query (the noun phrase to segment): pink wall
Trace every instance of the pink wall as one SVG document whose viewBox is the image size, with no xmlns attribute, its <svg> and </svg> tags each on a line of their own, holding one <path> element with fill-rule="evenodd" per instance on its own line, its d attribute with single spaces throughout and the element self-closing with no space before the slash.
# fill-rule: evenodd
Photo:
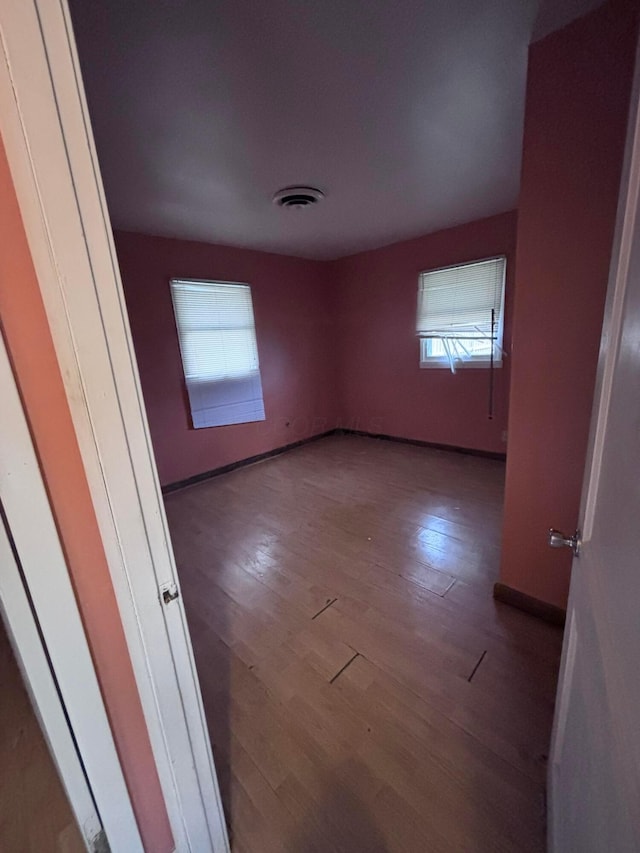
<svg viewBox="0 0 640 853">
<path fill-rule="evenodd" d="M 500 435 L 507 425 L 509 366 L 496 371 L 495 418 L 487 419 L 488 370 L 462 370 L 454 376 L 446 370 L 421 370 L 414 328 L 419 271 L 505 252 L 508 257 L 506 346 L 509 350 L 516 221 L 516 212 L 512 212 L 337 261 L 324 263 L 216 245 L 116 232 L 115 239 L 143 390 L 161 482 L 172 483 L 340 426 L 495 452 L 506 450 Z M 191 429 L 169 286 L 171 277 L 210 278 L 251 283 L 266 414 L 265 422 L 197 430 Z"/>
<path fill-rule="evenodd" d="M 317 434 L 336 427 L 338 400 L 330 292 L 332 284 L 326 277 L 326 265 L 317 262 L 223 246 L 154 237 L 117 231 L 115 238 L 144 395 L 161 482 L 165 485 Z M 195 430 L 190 425 L 169 286 L 171 277 L 192 277 L 244 282 L 251 284 L 266 417 L 264 422 Z"/>
<path fill-rule="evenodd" d="M 554 526 L 571 533 L 576 528 L 591 411 L 593 391 L 620 176 L 637 25 L 634 3 L 612 2 L 534 45 L 530 49 L 521 191 L 518 216 L 517 279 L 513 334 L 512 383 L 501 582 L 556 606 L 566 606 L 571 561 L 569 552 L 550 550 L 546 543 L 547 527 Z"/>
<path fill-rule="evenodd" d="M 3 236 L 3 250 L 0 254 L 0 321 L 35 444 L 67 561 L 121 762 L 145 848 L 156 853 L 170 853 L 174 845 L 146 726 L 112 584 L 51 336 L 3 147 L 0 141 L 0 232 Z"/>
<path fill-rule="evenodd" d="M 116 239 L 150 424 L 162 483 L 173 482 L 338 426 L 493 452 L 505 451 L 501 433 L 509 427 L 505 520 L 501 582 L 559 607 L 566 604 L 570 563 L 569 554 L 549 550 L 545 533 L 550 524 L 570 531 L 576 526 L 619 182 L 637 22 L 635 5 L 626 0 L 614 0 L 533 46 L 530 52 L 520 209 L 326 264 L 226 247 L 120 233 Z M 173 275 L 246 281 L 252 284 L 267 422 L 195 431 L 190 428 L 168 282 Z M 487 418 L 488 370 L 421 370 L 414 326 L 419 271 L 500 253 L 508 257 L 505 366 L 496 372 L 495 418 Z"/>
<path fill-rule="evenodd" d="M 493 420 L 488 419 L 488 369 L 461 369 L 454 375 L 448 370 L 419 368 L 419 342 L 415 335 L 418 276 L 424 270 L 500 254 L 507 254 L 505 348 L 509 353 L 517 218 L 514 211 L 339 260 L 333 264 L 337 282 L 338 316 L 340 320 L 341 426 L 367 431 L 493 452 L 505 452 L 502 433 L 507 427 L 509 376 L 509 359 L 505 359 L 505 367 L 495 370 L 495 412 Z"/>
</svg>

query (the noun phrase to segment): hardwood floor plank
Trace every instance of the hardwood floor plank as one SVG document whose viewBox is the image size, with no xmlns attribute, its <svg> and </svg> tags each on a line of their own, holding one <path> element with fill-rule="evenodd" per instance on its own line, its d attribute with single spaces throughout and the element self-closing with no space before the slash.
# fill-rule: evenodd
<svg viewBox="0 0 640 853">
<path fill-rule="evenodd" d="M 538 853 L 544 849 L 544 817 L 541 808 L 562 632 L 492 600 L 499 560 L 504 464 L 498 461 L 354 436 L 332 436 L 266 461 L 172 493 L 165 501 L 226 811 L 238 853 L 412 853 L 461 851 Z"/>
</svg>

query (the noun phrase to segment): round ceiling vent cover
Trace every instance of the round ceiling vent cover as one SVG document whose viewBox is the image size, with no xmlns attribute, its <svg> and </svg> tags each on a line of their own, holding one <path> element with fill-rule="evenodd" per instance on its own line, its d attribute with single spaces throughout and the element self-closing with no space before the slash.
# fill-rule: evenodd
<svg viewBox="0 0 640 853">
<path fill-rule="evenodd" d="M 293 186 L 284 188 L 275 193 L 273 197 L 273 202 L 278 206 L 289 209 L 301 209 L 313 206 L 324 198 L 324 194 L 319 190 L 315 188 L 304 186 Z"/>
</svg>

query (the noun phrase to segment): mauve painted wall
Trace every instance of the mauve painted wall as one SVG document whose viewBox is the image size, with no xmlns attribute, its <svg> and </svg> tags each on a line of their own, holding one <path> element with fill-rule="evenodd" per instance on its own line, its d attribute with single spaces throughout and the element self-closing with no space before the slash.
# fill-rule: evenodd
<svg viewBox="0 0 640 853">
<path fill-rule="evenodd" d="M 521 191 L 518 216 L 517 279 L 513 335 L 512 382 L 501 582 L 557 606 L 566 607 L 571 563 L 570 553 L 547 547 L 547 527 L 554 526 L 571 533 L 576 527 L 588 439 L 595 375 L 614 226 L 637 29 L 637 14 L 630 2 L 612 2 L 534 45 L 530 49 Z"/>
<path fill-rule="evenodd" d="M 331 288 L 325 264 L 262 252 L 116 231 L 115 239 L 141 380 L 161 483 L 172 483 L 334 428 L 338 409 Z M 191 427 L 169 285 L 172 276 L 243 282 L 251 284 L 266 417 L 266 421 L 246 424 L 195 430 Z"/>
<path fill-rule="evenodd" d="M 0 141 L 0 232 L 3 236 L 3 250 L 0 254 L 0 322 L 22 398 L 58 528 L 120 759 L 145 849 L 159 853 L 168 853 L 175 848 L 109 571 L 44 307 L 32 262 L 4 149 Z"/>
<path fill-rule="evenodd" d="M 488 419 L 489 370 L 485 369 L 461 369 L 454 375 L 446 369 L 420 369 L 419 364 L 419 342 L 415 334 L 418 276 L 421 271 L 500 254 L 507 255 L 505 350 L 510 351 L 510 323 L 512 311 L 517 214 L 513 211 L 339 260 L 332 264 L 337 286 L 337 313 L 340 331 L 341 426 L 378 433 L 494 452 L 506 451 L 501 435 L 507 428 L 509 381 L 509 358 L 505 359 L 503 368 L 495 370 L 495 411 L 493 420 Z"/>
</svg>

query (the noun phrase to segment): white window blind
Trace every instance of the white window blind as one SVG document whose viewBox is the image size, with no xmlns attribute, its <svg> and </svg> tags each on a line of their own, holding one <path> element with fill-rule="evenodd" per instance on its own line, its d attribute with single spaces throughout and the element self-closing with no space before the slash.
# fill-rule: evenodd
<svg viewBox="0 0 640 853">
<path fill-rule="evenodd" d="M 265 418 L 250 285 L 236 283 L 175 279 L 170 282 L 184 373 L 189 397 L 193 426 L 198 428 L 258 421 Z"/>
<path fill-rule="evenodd" d="M 457 367 L 466 363 L 473 365 L 489 364 L 493 356 L 494 366 L 500 366 L 502 359 L 504 292 L 506 257 L 498 257 L 489 259 L 425 272 L 420 275 L 418 296 L 417 333 L 421 340 L 421 366 L 449 366 L 454 373 Z"/>
</svg>

